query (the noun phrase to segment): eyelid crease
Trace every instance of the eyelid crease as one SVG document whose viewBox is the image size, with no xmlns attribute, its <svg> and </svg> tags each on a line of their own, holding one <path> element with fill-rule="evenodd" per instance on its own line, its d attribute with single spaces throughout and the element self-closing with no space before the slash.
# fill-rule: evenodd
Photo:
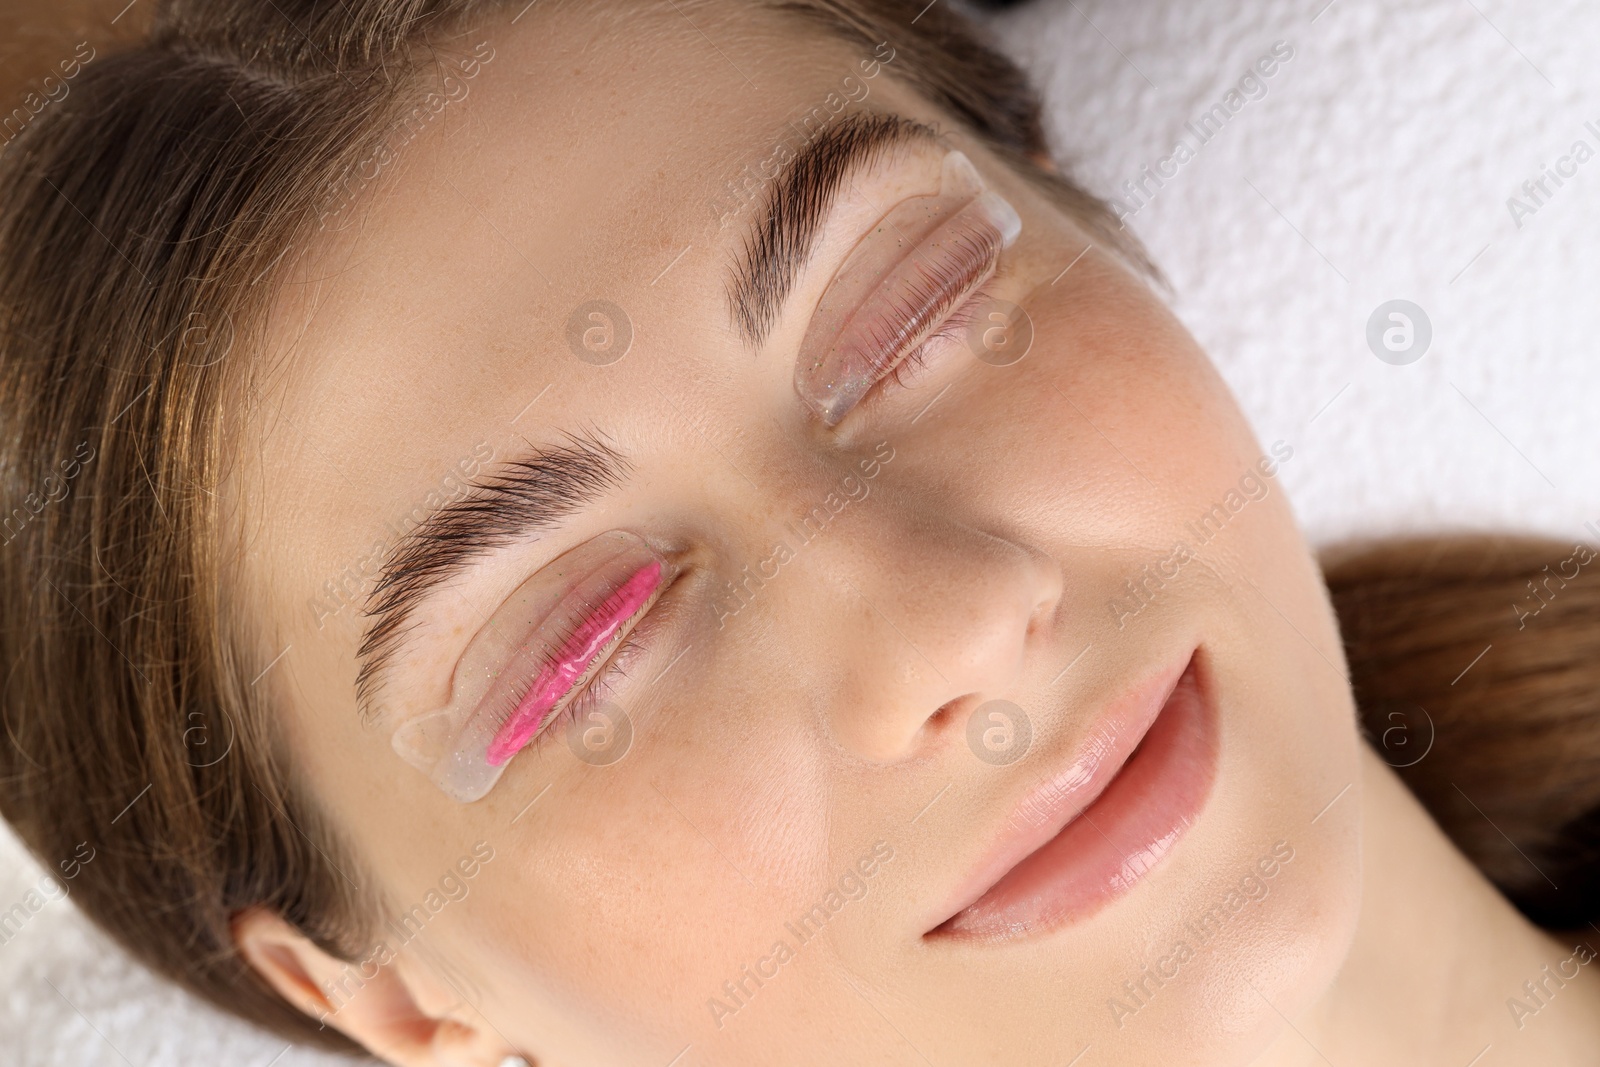
<svg viewBox="0 0 1600 1067">
<path fill-rule="evenodd" d="M 795 388 L 802 401 L 829 427 L 835 426 L 938 320 L 928 305 L 902 309 L 904 321 L 884 329 L 879 303 L 914 296 L 945 272 L 946 279 L 931 296 L 932 305 L 985 282 L 997 265 L 1000 251 L 1014 243 L 1021 230 L 1021 218 L 1008 202 L 987 188 L 967 156 L 953 150 L 944 159 L 939 193 L 910 198 L 895 206 L 850 253 L 824 292 L 800 348 L 795 371 Z"/>
</svg>

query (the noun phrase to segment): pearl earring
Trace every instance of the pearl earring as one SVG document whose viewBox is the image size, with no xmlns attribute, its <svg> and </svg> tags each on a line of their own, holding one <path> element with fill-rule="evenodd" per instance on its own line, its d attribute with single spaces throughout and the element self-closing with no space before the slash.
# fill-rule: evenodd
<svg viewBox="0 0 1600 1067">
<path fill-rule="evenodd" d="M 531 1067 L 528 1061 L 524 1058 L 518 1055 L 507 1055 L 500 1063 L 498 1067 Z"/>
</svg>

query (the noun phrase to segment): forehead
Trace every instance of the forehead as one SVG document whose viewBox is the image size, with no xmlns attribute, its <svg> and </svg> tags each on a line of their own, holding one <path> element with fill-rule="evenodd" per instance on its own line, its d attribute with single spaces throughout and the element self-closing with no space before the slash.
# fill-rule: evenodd
<svg viewBox="0 0 1600 1067">
<path fill-rule="evenodd" d="M 492 382 L 511 389 L 507 403 L 537 394 L 530 365 L 560 366 L 572 314 L 594 300 L 625 304 L 628 317 L 720 331 L 730 326 L 720 291 L 683 284 L 671 271 L 694 253 L 715 255 L 722 267 L 750 187 L 810 113 L 886 86 L 860 78 L 861 55 L 790 20 L 745 4 L 607 5 L 603 12 L 572 3 L 534 6 L 513 25 L 491 24 L 462 36 L 459 52 L 491 57 L 452 73 L 454 84 L 435 113 L 425 106 L 392 138 L 393 156 L 355 168 L 353 203 L 332 216 L 285 283 L 268 331 L 274 342 L 262 388 L 275 410 L 300 416 L 331 449 L 358 458 L 368 446 L 363 413 L 402 426 Z M 399 448 L 437 454 L 436 437 L 397 441 Z M 325 418 L 334 404 L 345 417 Z"/>
<path fill-rule="evenodd" d="M 663 383 L 725 374 L 736 335 L 722 285 L 745 208 L 780 152 L 813 124 L 871 96 L 900 99 L 868 50 L 856 49 L 751 4 L 534 5 L 512 23 L 513 11 L 461 37 L 450 81 L 400 128 L 381 164 L 359 168 L 351 203 L 333 216 L 289 275 L 269 321 L 270 354 L 263 360 L 245 454 L 261 457 L 239 480 L 247 531 L 246 579 L 280 610 L 287 629 L 359 629 L 359 611 L 347 594 L 376 568 L 376 550 L 407 525 L 407 516 L 447 492 L 488 453 L 501 458 L 519 441 L 544 434 L 558 409 L 568 427 L 627 425 L 628 412 L 663 404 Z M 606 375 L 603 391 L 574 380 L 575 353 L 598 305 L 635 337 L 634 359 Z"/>
</svg>

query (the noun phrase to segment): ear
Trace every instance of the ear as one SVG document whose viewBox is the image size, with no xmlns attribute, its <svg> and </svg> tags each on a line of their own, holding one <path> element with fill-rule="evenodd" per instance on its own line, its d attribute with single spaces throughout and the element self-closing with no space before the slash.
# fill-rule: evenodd
<svg viewBox="0 0 1600 1067">
<path fill-rule="evenodd" d="M 386 961 L 348 962 L 330 955 L 279 916 L 263 908 L 251 908 L 234 917 L 231 931 L 240 954 L 281 996 L 304 1013 L 336 1029 L 395 1067 L 496 1067 L 518 1053 L 473 1010 L 465 1007 L 457 996 L 424 965 L 407 967 L 386 951 Z"/>
</svg>

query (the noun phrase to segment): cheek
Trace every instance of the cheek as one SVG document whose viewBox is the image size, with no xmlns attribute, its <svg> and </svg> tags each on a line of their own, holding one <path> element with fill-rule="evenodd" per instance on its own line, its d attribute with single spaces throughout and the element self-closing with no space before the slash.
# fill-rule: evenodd
<svg viewBox="0 0 1600 1067">
<path fill-rule="evenodd" d="M 1260 454 L 1249 429 L 1207 357 L 1142 285 L 1114 268 L 1101 253 L 1090 252 L 1054 285 L 1047 279 L 1021 302 L 1029 310 L 1033 339 L 1025 357 L 1010 366 L 991 366 L 958 351 L 963 368 L 948 396 L 904 440 L 902 472 L 922 464 L 942 466 L 940 481 L 960 483 L 951 496 L 978 516 L 1011 516 L 1030 525 L 1018 537 L 1041 545 L 1098 543 L 1166 552 L 1188 516 L 1236 485 Z"/>
<path fill-rule="evenodd" d="M 508 1012 L 522 1013 L 533 990 L 542 1004 L 562 1004 L 563 1022 L 577 1042 L 602 1033 L 618 1047 L 637 1048 L 640 1062 L 659 1053 L 651 1041 L 664 1032 L 689 1032 L 713 1023 L 706 1003 L 760 960 L 780 937 L 793 941 L 783 925 L 811 905 L 817 886 L 833 881 L 858 852 L 851 826 L 829 817 L 832 809 L 816 740 L 799 736 L 804 718 L 775 705 L 773 693 L 697 687 L 693 706 L 642 708 L 635 717 L 635 739 L 626 756 L 613 767 L 563 771 L 540 807 L 519 822 L 490 891 L 476 890 L 475 935 L 486 963 L 484 985 L 521 991 L 505 998 Z M 549 777 L 552 762 L 572 762 L 564 747 L 551 746 L 533 776 Z M 521 789 L 516 775 L 509 772 L 498 788 Z M 707 669 L 707 678 L 735 677 Z"/>
<path fill-rule="evenodd" d="M 1209 1034 L 1217 1049 L 1246 1047 L 1281 1021 L 1238 976 L 1246 973 L 1275 1004 L 1298 1004 L 1328 980 L 1346 948 L 1360 898 L 1355 812 L 1359 810 L 1359 785 L 1313 824 L 1319 809 L 1359 776 L 1359 742 L 1336 628 L 1315 565 L 1289 511 L 1280 475 L 1263 481 L 1266 493 L 1254 500 L 1237 488 L 1272 442 L 1258 443 L 1211 363 L 1166 311 L 1090 259 L 1074 267 L 1075 284 L 1039 293 L 1030 305 L 1036 334 L 1029 355 L 1009 368 L 973 365 L 943 422 L 904 446 L 901 473 L 942 462 L 951 508 L 968 508 L 970 521 L 1044 547 L 1077 574 L 1080 598 L 1095 607 L 1082 621 L 1085 640 L 1154 640 L 1165 625 L 1197 630 L 1215 659 L 1224 751 L 1209 811 L 1161 883 L 1168 899 L 1152 901 L 1122 943 L 1135 948 L 1112 964 L 1079 964 L 1071 979 L 1095 993 L 1074 1004 L 1084 1025 L 1143 1050 L 1184 1046 L 1187 1035 Z M 1129 1029 L 1114 1026 L 1106 999 L 1187 934 L 1185 924 L 1227 893 L 1280 837 L 1292 843 L 1298 855 L 1270 884 L 1267 896 L 1244 907 L 1244 920 L 1200 952 Z M 1125 632 L 1100 608 L 1147 564 L 1169 559 L 1179 542 L 1196 550 L 1157 590 Z M 1201 525 L 1205 514 L 1221 515 L 1214 532 Z"/>
</svg>

